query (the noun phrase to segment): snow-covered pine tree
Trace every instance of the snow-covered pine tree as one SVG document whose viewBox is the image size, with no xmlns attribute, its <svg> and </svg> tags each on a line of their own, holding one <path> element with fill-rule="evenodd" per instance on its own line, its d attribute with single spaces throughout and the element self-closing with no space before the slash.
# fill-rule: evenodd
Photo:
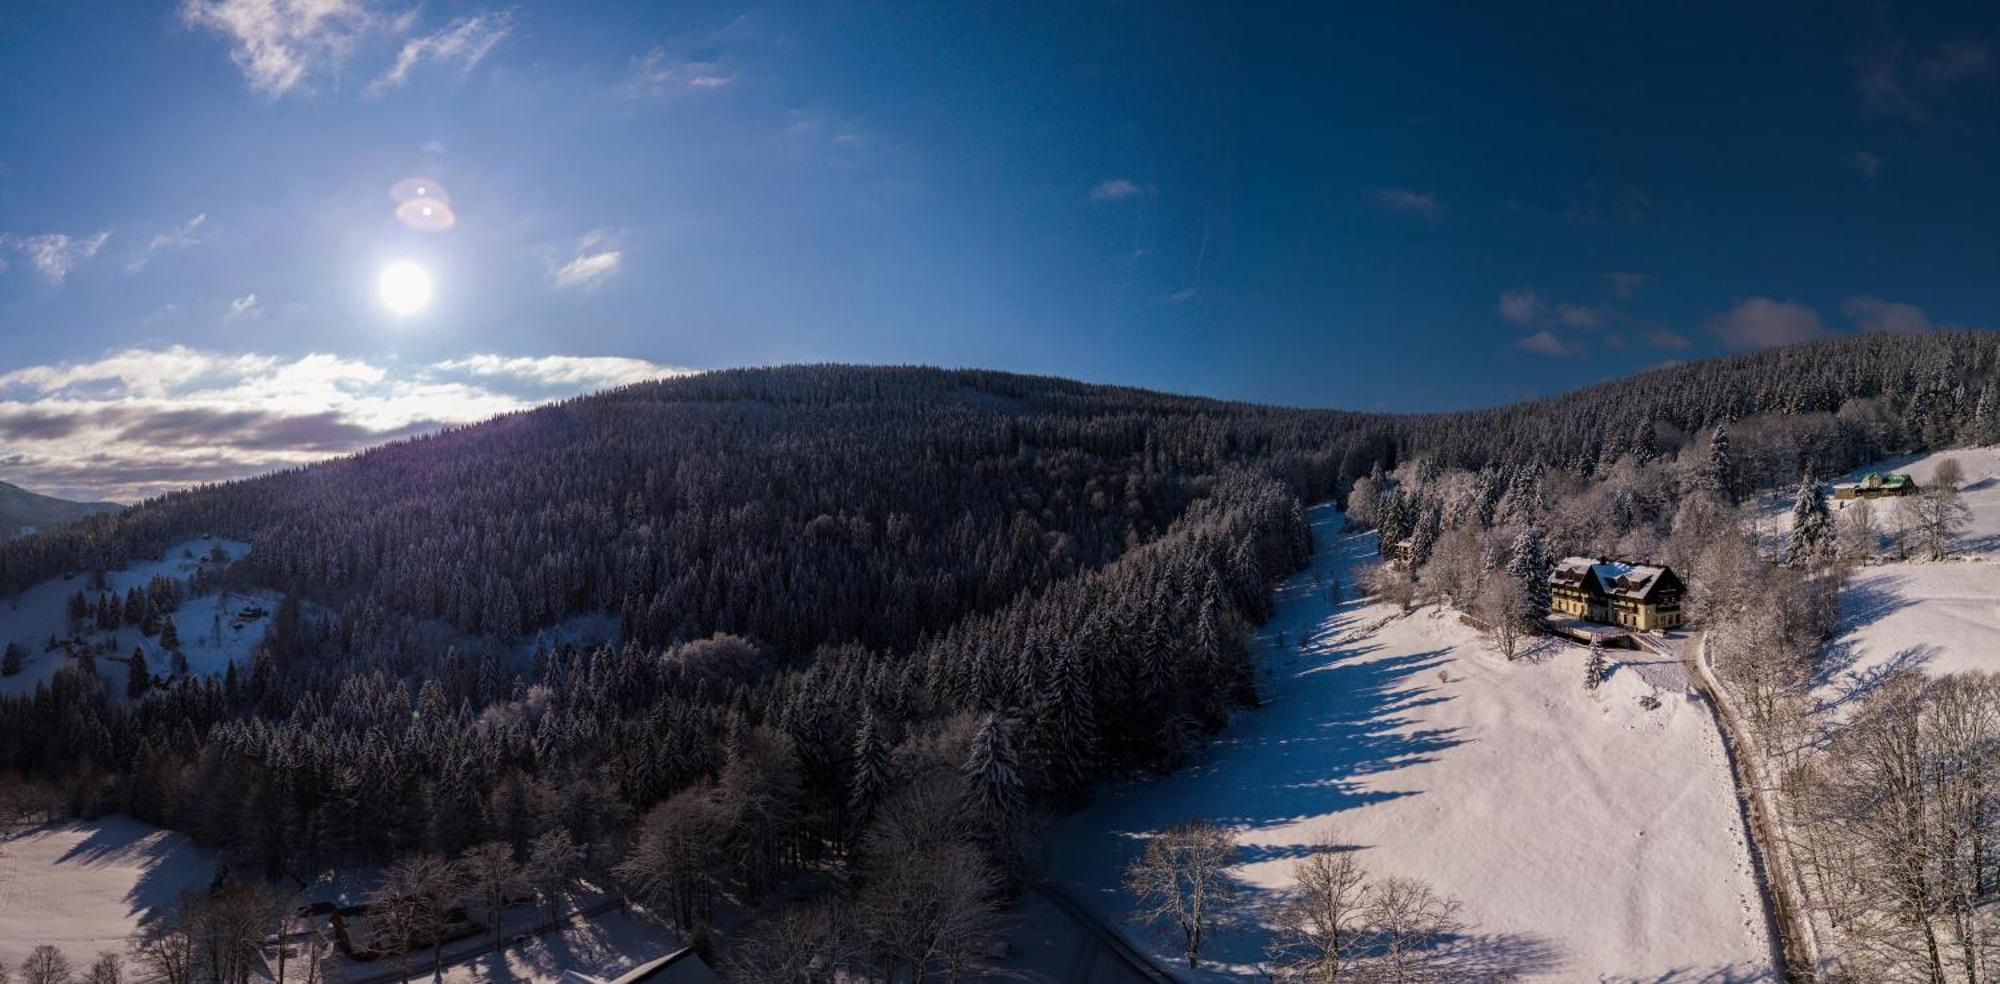
<svg viewBox="0 0 2000 984">
<path fill-rule="evenodd" d="M 1412 569 L 1420 567 L 1429 560 L 1432 550 L 1441 531 L 1441 509 L 1434 500 L 1423 507 L 1419 519 L 1411 536 L 1411 544 L 1407 559 L 1408 566 Z"/>
<path fill-rule="evenodd" d="M 1005 726 L 998 713 L 988 712 L 971 744 L 963 772 L 969 787 L 971 806 L 991 837 L 1004 844 L 1016 828 L 1025 810 L 1025 796 L 1018 758 Z"/>
<path fill-rule="evenodd" d="M 1735 502 L 1736 473 L 1726 425 L 1718 424 L 1711 435 L 1708 460 L 1701 472 L 1699 486 L 1702 490 L 1712 492 L 1728 502 Z"/>
<path fill-rule="evenodd" d="M 1520 581 L 1535 610 L 1539 612 L 1547 611 L 1550 604 L 1549 574 L 1553 566 L 1544 537 L 1537 526 L 1529 525 L 1520 530 L 1513 543 L 1506 573 Z"/>
<path fill-rule="evenodd" d="M 1983 446 L 2000 442 L 2000 381 L 1989 379 L 1980 392 L 1969 427 L 1969 438 L 1972 443 Z"/>
<path fill-rule="evenodd" d="M 1595 691 L 1608 675 L 1608 666 L 1601 640 L 1593 636 L 1590 646 L 1586 669 L 1584 685 L 1587 690 Z"/>
<path fill-rule="evenodd" d="M 1796 493 L 1792 516 L 1793 527 L 1785 561 L 1792 567 L 1807 568 L 1823 563 L 1832 556 L 1835 546 L 1836 532 L 1823 487 L 1809 469 L 1803 477 Z"/>
<path fill-rule="evenodd" d="M 1061 785 L 1076 790 L 1090 774 L 1097 748 L 1096 723 L 1091 689 L 1073 642 L 1064 641 L 1058 647 L 1042 685 L 1038 708 L 1040 738 L 1036 743 L 1043 769 Z"/>
<path fill-rule="evenodd" d="M 879 731 L 873 710 L 863 712 L 853 747 L 852 767 L 847 790 L 847 818 L 850 836 L 857 835 L 871 818 L 889 782 L 889 750 Z"/>
<path fill-rule="evenodd" d="M 1379 555 L 1387 557 L 1396 544 L 1411 535 L 1411 529 L 1414 524 L 1409 494 L 1399 488 L 1390 490 L 1382 496 L 1376 511 L 1375 525 L 1378 531 L 1377 547 Z"/>
</svg>

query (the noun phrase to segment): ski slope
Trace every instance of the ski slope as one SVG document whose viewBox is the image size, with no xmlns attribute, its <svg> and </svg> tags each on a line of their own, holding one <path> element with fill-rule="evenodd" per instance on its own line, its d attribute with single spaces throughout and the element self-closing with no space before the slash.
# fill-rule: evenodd
<svg viewBox="0 0 2000 984">
<path fill-rule="evenodd" d="M 1373 557 L 1373 536 L 1340 534 L 1341 515 L 1322 506 L 1311 513 L 1318 547 L 1312 567 L 1281 586 L 1275 615 L 1258 636 L 1269 706 L 1242 716 L 1199 762 L 1178 774 L 1110 789 L 1094 807 L 1059 822 L 1049 837 L 1044 866 L 1160 962 L 1192 980 L 1256 980 L 1266 935 L 1257 913 L 1288 885 L 1294 861 L 1324 836 L 1353 849 L 1371 874 L 1419 877 L 1461 900 L 1472 929 L 1457 943 L 1453 979 L 1696 981 L 1768 979 L 1771 954 L 1723 747 L 1705 708 L 1678 689 L 1655 689 L 1633 665 L 1618 666 L 1597 693 L 1584 690 L 1584 651 L 1551 642 L 1535 658 L 1508 663 L 1453 614 L 1426 607 L 1406 616 L 1363 599 L 1334 606 L 1320 582 L 1334 574 L 1351 587 L 1351 571 Z M 1120 874 L 1150 832 L 1189 817 L 1208 817 L 1235 830 L 1243 849 L 1235 873 L 1245 888 L 1245 915 L 1214 938 L 1207 951 L 1218 965 L 1189 975 L 1173 943 L 1152 929 L 1130 925 Z M 1654 711 L 1639 705 L 1650 694 L 1661 702 Z M 1635 662 L 1659 656 L 1614 652 Z"/>
<path fill-rule="evenodd" d="M 19 675 L 0 677 L 0 696 L 32 693 L 37 685 L 51 680 L 65 661 L 62 651 L 48 651 L 47 640 L 69 638 L 66 607 L 71 596 L 81 589 L 92 602 L 98 597 L 85 574 L 43 582 L 12 598 L 0 599 L 0 643 L 21 642 L 30 654 Z M 242 623 L 230 616 L 250 603 L 262 606 L 267 613 L 275 612 L 280 596 L 270 591 L 236 591 L 188 598 L 173 615 L 183 652 L 193 675 L 221 674 L 232 661 L 247 669 L 251 653 L 264 636 L 270 616 Z M 107 573 L 108 593 L 120 601 L 133 585 L 143 589 L 155 576 L 166 575 L 187 582 L 203 557 L 218 547 L 233 561 L 250 551 L 247 542 L 202 538 L 173 545 L 162 558 L 134 563 Z M 136 626 L 123 626 L 114 632 L 88 632 L 83 639 L 92 644 L 111 641 L 111 655 L 98 658 L 98 673 L 119 700 L 124 694 L 126 659 L 135 647 L 144 649 L 151 673 L 164 678 L 169 670 L 169 656 L 161 649 L 157 637 L 143 637 Z"/>
</svg>

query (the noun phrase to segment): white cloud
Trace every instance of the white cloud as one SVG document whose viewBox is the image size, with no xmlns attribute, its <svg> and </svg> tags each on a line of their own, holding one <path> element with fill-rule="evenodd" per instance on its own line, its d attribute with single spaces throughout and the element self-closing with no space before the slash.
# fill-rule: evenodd
<svg viewBox="0 0 2000 984">
<path fill-rule="evenodd" d="M 554 285 L 560 288 L 594 289 L 619 271 L 622 263 L 622 250 L 608 246 L 610 235 L 599 229 L 580 238 L 574 256 L 554 266 L 552 274 Z"/>
<path fill-rule="evenodd" d="M 1705 327 L 1727 347 L 1738 350 L 1755 350 L 1793 344 L 1825 337 L 1829 332 L 1816 312 L 1808 306 L 1796 302 L 1778 301 L 1763 297 L 1753 297 L 1739 302 L 1730 310 L 1709 318 Z"/>
<path fill-rule="evenodd" d="M 1581 350 L 1563 341 L 1546 328 L 1516 341 L 1515 347 L 1531 353 L 1552 357 L 1567 358 L 1581 357 Z"/>
<path fill-rule="evenodd" d="M 1436 194 L 1405 189 L 1382 189 L 1373 193 L 1372 199 L 1378 206 L 1392 212 L 1416 215 L 1433 223 L 1442 221 L 1447 211 L 1445 204 Z"/>
<path fill-rule="evenodd" d="M 155 254 L 187 247 L 201 242 L 198 232 L 207 220 L 206 213 L 198 213 L 178 227 L 155 234 L 127 264 L 128 271 L 135 272 L 145 267 Z"/>
<path fill-rule="evenodd" d="M 1532 290 L 1518 289 L 1501 292 L 1497 308 L 1501 318 L 1513 323 L 1525 326 L 1539 323 L 1546 319 L 1549 306 Z"/>
<path fill-rule="evenodd" d="M 224 35 L 231 43 L 230 55 L 254 91 L 274 99 L 294 90 L 313 76 L 332 71 L 345 62 L 361 39 L 375 32 L 402 33 L 411 21 L 410 15 L 385 19 L 361 0 L 183 0 L 180 17 L 189 26 L 208 29 Z"/>
<path fill-rule="evenodd" d="M 461 359 L 435 363 L 431 368 L 445 372 L 461 372 L 478 377 L 505 377 L 544 386 L 595 388 L 626 385 L 670 376 L 685 375 L 694 370 L 665 366 L 645 360 L 625 357 L 589 357 L 567 356 L 507 357 L 490 354 L 480 354 Z"/>
<path fill-rule="evenodd" d="M 50 487 L 87 488 L 109 498 L 132 499 L 203 481 L 226 479 L 300 464 L 448 425 L 468 423 L 584 391 L 685 372 L 641 360 L 610 357 L 512 357 L 477 355 L 410 368 L 320 353 L 288 358 L 254 354 L 229 355 L 178 347 L 118 351 L 87 362 L 31 366 L 0 374 L 0 443 L 9 453 L 0 464 L 0 479 Z"/>
<path fill-rule="evenodd" d="M 1199 296 L 1199 290 L 1195 287 L 1188 287 L 1169 294 L 1167 298 L 1171 303 L 1181 304 L 1191 302 Z"/>
<path fill-rule="evenodd" d="M 377 94 L 402 85 L 415 67 L 424 62 L 456 64 L 461 72 L 469 72 L 511 34 L 514 10 L 486 11 L 456 19 L 434 33 L 409 39 L 402 46 L 393 65 L 369 85 L 369 93 Z"/>
<path fill-rule="evenodd" d="M 1878 176 L 1884 163 L 1882 158 L 1878 155 L 1865 150 L 1858 150 L 1851 153 L 1848 158 L 1850 165 L 1865 178 L 1873 179 Z"/>
<path fill-rule="evenodd" d="M 1098 202 L 1117 202 L 1144 196 L 1148 193 L 1146 188 L 1126 178 L 1113 178 L 1102 181 L 1091 189 L 1088 199 Z"/>
<path fill-rule="evenodd" d="M 252 292 L 242 297 L 233 299 L 229 302 L 229 309 L 225 319 L 232 320 L 244 317 L 253 317 L 262 310 L 257 307 L 258 299 L 256 293 Z"/>
<path fill-rule="evenodd" d="M 676 60 L 662 47 L 655 47 L 635 58 L 619 91 L 627 97 L 658 100 L 683 91 L 713 91 L 732 85 L 737 77 L 719 61 Z"/>
<path fill-rule="evenodd" d="M 1952 330 L 1960 326 L 1935 324 L 1923 309 L 1913 304 L 1888 301 L 1871 295 L 1858 295 L 1844 300 L 1841 310 L 1864 332 L 1907 334 L 1921 333 L 1939 329 Z"/>
<path fill-rule="evenodd" d="M 56 233 L 17 237 L 0 236 L 0 247 L 10 248 L 24 255 L 30 264 L 44 279 L 59 286 L 73 270 L 100 252 L 110 237 L 110 231 L 102 231 L 92 235 L 77 237 Z"/>
</svg>

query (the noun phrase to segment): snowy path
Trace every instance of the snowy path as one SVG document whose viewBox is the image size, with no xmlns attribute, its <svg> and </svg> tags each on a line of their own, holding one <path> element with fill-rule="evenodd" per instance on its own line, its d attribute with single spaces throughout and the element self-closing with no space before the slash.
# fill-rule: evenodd
<svg viewBox="0 0 2000 984">
<path fill-rule="evenodd" d="M 1475 929 L 1461 942 L 1457 980 L 1515 974 L 1535 980 L 1751 981 L 1770 978 L 1770 951 L 1724 750 L 1704 707 L 1679 690 L 1657 689 L 1631 667 L 1620 667 L 1596 694 L 1584 692 L 1581 651 L 1553 645 L 1536 661 L 1505 662 L 1452 614 L 1424 608 L 1406 616 L 1366 601 L 1332 605 L 1322 584 L 1337 573 L 1343 583 L 1372 553 L 1372 537 L 1340 535 L 1340 515 L 1322 506 L 1312 513 L 1319 550 L 1311 568 L 1281 586 L 1276 615 L 1260 632 L 1267 708 L 1244 715 L 1196 764 L 1174 775 L 1108 790 L 1098 804 L 1059 823 L 1049 837 L 1045 868 L 1115 924 L 1129 912 L 1119 875 L 1144 835 L 1183 818 L 1205 816 L 1233 827 L 1244 847 L 1236 873 L 1245 886 L 1246 915 L 1217 937 L 1207 953 L 1219 963 L 1199 979 L 1254 979 L 1265 939 L 1256 913 L 1288 885 L 1291 864 L 1323 836 L 1353 847 L 1371 873 L 1421 877 L 1461 900 Z M 1174 947 L 1151 929 L 1128 926 L 1127 938 L 1172 968 Z M 1647 694 L 1662 701 L 1655 711 L 1638 705 Z"/>
</svg>

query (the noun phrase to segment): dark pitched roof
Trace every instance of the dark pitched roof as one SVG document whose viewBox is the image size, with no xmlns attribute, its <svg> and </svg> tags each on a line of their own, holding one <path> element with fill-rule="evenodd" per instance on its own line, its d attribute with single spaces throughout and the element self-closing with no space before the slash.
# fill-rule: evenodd
<svg viewBox="0 0 2000 984">
<path fill-rule="evenodd" d="M 1550 573 L 1549 580 L 1552 585 L 1636 601 L 1650 601 L 1653 593 L 1662 586 L 1679 586 L 1679 579 L 1665 566 L 1642 565 L 1614 560 L 1573 556 L 1561 560 Z"/>
</svg>

